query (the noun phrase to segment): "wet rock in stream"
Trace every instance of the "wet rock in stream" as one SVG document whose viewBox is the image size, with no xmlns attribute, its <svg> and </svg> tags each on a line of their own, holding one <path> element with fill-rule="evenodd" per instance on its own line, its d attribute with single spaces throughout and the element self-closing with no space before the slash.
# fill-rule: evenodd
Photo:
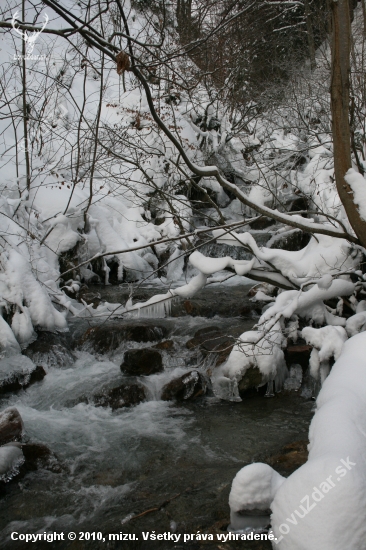
<svg viewBox="0 0 366 550">
<path fill-rule="evenodd" d="M 164 386 L 161 395 L 161 399 L 165 401 L 169 401 L 174 399 L 178 401 L 193 400 L 203 395 L 206 391 L 206 383 L 202 375 L 197 371 L 190 371 L 182 376 L 174 379 Z"/>
<path fill-rule="evenodd" d="M 175 343 L 171 340 L 167 340 L 160 342 L 154 346 L 155 349 L 164 350 L 169 350 L 173 348 L 174 344 Z"/>
<path fill-rule="evenodd" d="M 266 459 L 266 463 L 270 465 L 282 474 L 287 475 L 292 473 L 306 462 L 308 458 L 308 441 L 304 440 L 299 440 L 286 445 L 280 450 L 280 452 Z"/>
<path fill-rule="evenodd" d="M 75 345 L 76 348 L 91 349 L 98 353 L 107 353 L 116 350 L 123 341 L 145 342 L 153 342 L 161 340 L 167 336 L 168 332 L 167 328 L 164 326 L 145 324 L 133 324 L 129 325 L 123 324 L 112 324 L 114 325 L 103 324 L 103 325 L 89 328 L 81 337 L 76 340 Z"/>
<path fill-rule="evenodd" d="M 20 473 L 37 470 L 38 469 L 45 469 L 59 474 L 63 469 L 62 465 L 55 454 L 45 445 L 41 443 L 34 443 L 30 442 L 21 445 L 21 447 L 25 461 Z"/>
<path fill-rule="evenodd" d="M 217 327 L 213 326 L 211 327 L 206 327 L 197 331 L 194 336 L 194 337 L 187 341 L 186 346 L 188 350 L 199 349 L 205 357 L 210 354 L 216 354 L 216 365 L 220 365 L 226 360 L 234 345 L 235 339 L 228 336 L 222 335 L 222 331 Z"/>
<path fill-rule="evenodd" d="M 67 336 L 65 334 L 55 333 L 47 331 L 40 331 L 36 340 L 23 351 L 23 354 L 31 359 L 35 364 L 51 367 L 63 367 L 68 366 L 74 363 L 75 357 L 70 348 Z"/>
<path fill-rule="evenodd" d="M 285 358 L 287 365 L 299 364 L 305 371 L 309 365 L 310 356 L 312 348 L 313 347 L 305 343 L 305 341 L 299 341 L 295 344 L 291 344 L 286 348 L 284 352 L 285 354 Z"/>
<path fill-rule="evenodd" d="M 15 407 L 9 407 L 0 413 L 0 445 L 4 445 L 10 442 L 15 441 L 20 441 L 22 437 L 24 429 L 23 422 L 19 412 Z"/>
<path fill-rule="evenodd" d="M 252 388 L 257 388 L 262 386 L 267 382 L 263 378 L 263 376 L 258 367 L 251 367 L 246 370 L 244 375 L 241 379 L 238 384 L 239 393 L 241 395 L 248 390 Z"/>
<path fill-rule="evenodd" d="M 24 463 L 24 456 L 20 444 L 16 442 L 12 443 L 9 443 L 1 447 L 0 448 L 0 482 L 5 483 L 9 481 L 16 475 L 19 473 L 19 468 L 22 463 Z"/>
<path fill-rule="evenodd" d="M 146 376 L 158 373 L 163 371 L 163 367 L 162 358 L 160 352 L 152 348 L 145 348 L 141 349 L 135 349 L 127 350 L 124 355 L 124 360 L 120 367 L 122 372 L 129 375 L 138 376 Z"/>
<path fill-rule="evenodd" d="M 50 470 L 59 474 L 62 468 L 57 458 L 51 450 L 45 445 L 41 443 L 27 442 L 22 441 L 25 437 L 23 420 L 18 410 L 14 407 L 10 407 L 0 412 L 0 475 L 1 489 L 8 482 L 14 478 L 18 479 L 28 472 L 41 468 Z"/>
<path fill-rule="evenodd" d="M 220 331 L 218 327 L 214 326 L 209 326 L 198 330 L 194 335 L 194 337 L 187 341 L 186 345 L 187 349 L 193 349 L 201 346 L 207 342 L 212 341 L 220 337 Z"/>
<path fill-rule="evenodd" d="M 113 411 L 123 407 L 128 407 L 136 405 L 140 403 L 146 399 L 146 395 L 144 387 L 136 383 L 126 383 L 114 388 L 106 390 L 102 393 L 93 395 L 91 399 L 96 406 L 111 407 Z"/>
<path fill-rule="evenodd" d="M 10 392 L 14 392 L 25 389 L 34 383 L 42 380 L 46 374 L 45 369 L 41 366 L 37 366 L 29 359 L 20 355 L 2 359 L 0 362 L 0 395 Z"/>
</svg>

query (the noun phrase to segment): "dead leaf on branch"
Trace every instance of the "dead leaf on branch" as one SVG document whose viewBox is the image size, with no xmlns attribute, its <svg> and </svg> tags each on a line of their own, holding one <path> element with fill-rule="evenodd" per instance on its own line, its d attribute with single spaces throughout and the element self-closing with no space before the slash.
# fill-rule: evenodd
<svg viewBox="0 0 366 550">
<path fill-rule="evenodd" d="M 128 54 L 123 51 L 122 51 L 117 54 L 116 58 L 117 66 L 117 71 L 118 75 L 121 75 L 125 71 L 130 69 L 130 59 L 128 55 Z"/>
</svg>

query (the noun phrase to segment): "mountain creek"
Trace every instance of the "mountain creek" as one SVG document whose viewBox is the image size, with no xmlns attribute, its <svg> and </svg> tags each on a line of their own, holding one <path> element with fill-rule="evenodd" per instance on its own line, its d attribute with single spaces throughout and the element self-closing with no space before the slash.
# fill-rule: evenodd
<svg viewBox="0 0 366 550">
<path fill-rule="evenodd" d="M 267 462 L 284 475 L 288 475 L 305 461 L 308 427 L 313 414 L 314 402 L 309 395 L 298 391 L 281 391 L 273 396 L 265 397 L 266 388 L 248 389 L 241 402 L 222 401 L 216 397 L 210 384 L 210 373 L 227 357 L 236 337 L 253 326 L 258 315 L 258 304 L 249 300 L 248 292 L 254 284 L 215 285 L 203 290 L 196 298 L 189 300 L 174 299 L 169 318 L 126 317 L 112 320 L 96 319 L 70 320 L 70 332 L 62 334 L 39 333 L 39 338 L 23 352 L 46 371 L 44 378 L 19 391 L 1 393 L 1 411 L 8 407 L 16 407 L 24 423 L 23 441 L 39 444 L 40 452 L 10 481 L 0 486 L 0 548 L 28 548 L 24 541 L 10 542 L 10 533 L 77 532 L 102 532 L 107 541 L 60 541 L 47 543 L 47 548 L 67 549 L 112 548 L 144 549 L 151 548 L 213 548 L 262 550 L 271 548 L 270 542 L 200 542 L 144 541 L 141 532 L 210 533 L 225 533 L 229 522 L 228 498 L 233 477 L 245 465 L 255 461 Z M 126 303 L 132 285 L 105 286 L 89 286 L 89 292 L 103 301 Z M 134 301 L 144 301 L 153 295 L 168 290 L 146 285 L 135 289 Z M 108 541 L 108 533 L 135 533 L 137 541 Z M 37 542 L 32 547 L 46 548 L 46 542 Z"/>
</svg>

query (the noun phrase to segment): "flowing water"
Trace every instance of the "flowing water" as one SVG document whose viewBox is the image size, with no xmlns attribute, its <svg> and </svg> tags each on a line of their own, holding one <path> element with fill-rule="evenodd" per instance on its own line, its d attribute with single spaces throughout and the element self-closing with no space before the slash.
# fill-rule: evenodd
<svg viewBox="0 0 366 550">
<path fill-rule="evenodd" d="M 61 542 L 32 544 L 36 548 L 155 548 L 152 542 L 142 542 L 141 531 L 194 533 L 207 530 L 229 519 L 228 496 L 233 476 L 245 464 L 268 457 L 289 441 L 306 439 L 313 403 L 295 395 L 278 394 L 270 399 L 254 394 L 239 403 L 222 402 L 209 393 L 195 402 L 176 403 L 159 400 L 160 390 L 167 381 L 195 367 L 207 368 L 198 352 L 187 350 L 185 343 L 199 328 L 216 325 L 225 334 L 239 334 L 253 326 L 255 314 L 250 309 L 246 295 L 249 287 L 244 285 L 204 290 L 198 300 L 173 305 L 172 317 L 155 323 L 165 325 L 174 344 L 172 351 L 163 351 L 164 373 L 142 378 L 147 390 L 148 400 L 134 407 L 114 411 L 82 402 L 83 396 L 124 380 L 119 367 L 125 349 L 147 347 L 152 344 L 123 342 L 118 349 L 104 356 L 84 351 L 76 351 L 76 361 L 63 368 L 50 367 L 46 377 L 23 392 L 1 398 L 1 410 L 10 405 L 17 407 L 24 421 L 26 432 L 31 440 L 46 444 L 58 457 L 62 466 L 61 473 L 40 469 L 8 484 L 0 501 L 0 548 L 25 548 L 30 544 L 9 541 L 10 532 L 29 533 L 59 531 L 118 533 L 135 533 L 139 540 L 134 542 Z M 115 302 L 126 299 L 129 288 L 108 288 L 99 290 L 108 301 Z M 71 324 L 71 332 L 77 336 L 89 326 L 84 320 Z M 195 544 L 175 545 L 171 542 L 161 542 L 157 548 L 201 548 Z M 143 298 L 151 296 L 157 289 L 146 287 L 139 291 Z M 129 521 L 129 517 L 141 514 L 152 509 L 157 509 Z"/>
</svg>

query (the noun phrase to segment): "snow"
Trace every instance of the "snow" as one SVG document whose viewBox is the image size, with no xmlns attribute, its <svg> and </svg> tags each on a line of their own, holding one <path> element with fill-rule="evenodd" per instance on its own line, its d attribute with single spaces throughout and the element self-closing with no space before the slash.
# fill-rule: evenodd
<svg viewBox="0 0 366 550">
<path fill-rule="evenodd" d="M 217 396 L 224 399 L 240 400 L 238 385 L 249 368 L 258 368 L 262 375 L 262 384 L 275 380 L 276 388 L 280 389 L 287 375 L 287 368 L 285 363 L 283 349 L 287 343 L 285 323 L 288 319 L 287 335 L 296 341 L 298 323 L 297 316 L 307 319 L 320 324 L 326 323 L 330 325 L 319 329 L 305 327 L 302 333 L 303 337 L 314 347 L 311 354 L 311 372 L 315 379 L 320 375 L 322 383 L 329 371 L 329 360 L 333 357 L 337 359 L 347 335 L 345 328 L 346 320 L 329 312 L 323 302 L 336 296 L 351 295 L 354 290 L 354 283 L 336 278 L 328 288 L 320 288 L 315 284 L 306 291 L 291 290 L 280 293 L 273 304 L 269 304 L 256 325 L 257 331 L 247 331 L 241 335 L 225 363 L 216 370 L 213 376 L 213 387 Z"/>
<path fill-rule="evenodd" d="M 149 244 L 164 237 L 177 238 L 198 224 L 185 188 L 192 175 L 166 136 L 153 125 L 146 96 L 126 73 L 123 93 L 112 61 L 105 64 L 105 94 L 101 108 L 101 139 L 106 148 L 99 151 L 93 182 L 90 182 L 90 129 L 95 123 L 100 81 L 92 65 L 100 62 L 92 49 L 84 87 L 83 72 L 71 69 L 79 64 L 60 38 L 43 36 L 39 47 L 53 44 L 52 63 L 29 64 L 28 88 L 33 112 L 30 121 L 32 183 L 29 194 L 24 185 L 24 151 L 10 124 L 6 100 L 0 127 L 1 169 L 0 230 L 1 240 L 0 269 L 0 374 L 10 377 L 16 370 L 28 375 L 35 365 L 19 352 L 36 338 L 36 330 L 67 331 L 68 316 L 105 318 L 112 315 L 169 316 L 172 299 L 190 299 L 209 283 L 224 281 L 223 270 L 235 274 L 231 282 L 248 277 L 264 278 L 284 290 L 273 299 L 260 290 L 253 300 L 267 303 L 255 328 L 242 334 L 225 363 L 213 372 L 213 386 L 216 396 L 235 401 L 240 400 L 238 385 L 248 369 L 259 369 L 263 384 L 275 382 L 280 388 L 287 374 L 283 351 L 289 339 L 296 341 L 304 322 L 311 324 L 300 333 L 313 348 L 310 361 L 311 375 L 324 381 L 311 431 L 309 464 L 286 481 L 266 465 L 248 465 L 235 478 L 230 496 L 232 528 L 242 528 L 246 521 L 239 513 L 244 510 L 267 509 L 274 498 L 273 517 L 275 531 L 292 516 L 301 499 L 348 455 L 363 466 L 365 425 L 364 350 L 366 328 L 366 307 L 357 304 L 355 293 L 361 288 L 341 273 L 358 269 L 361 256 L 351 243 L 355 238 L 340 201 L 334 180 L 333 152 L 327 119 L 317 128 L 311 120 L 329 110 L 329 95 L 321 92 L 328 87 L 328 72 L 322 82 L 319 73 L 302 89 L 293 88 L 300 108 L 298 119 L 284 107 L 240 122 L 244 130 L 235 134 L 235 112 L 200 84 L 189 94 L 181 91 L 179 106 L 166 104 L 157 86 L 151 85 L 153 100 L 160 115 L 183 146 L 193 169 L 204 177 L 200 184 L 214 193 L 224 220 L 240 220 L 258 210 L 283 224 L 266 246 L 259 246 L 251 231 L 212 230 L 217 243 L 244 247 L 250 259 L 237 261 L 229 256 L 211 259 L 197 250 L 190 254 L 187 268 L 184 255 L 197 243 L 196 236 L 155 247 Z M 306 530 L 299 520 L 300 537 L 295 535 L 295 521 L 290 522 L 290 533 L 280 541 L 280 549 L 332 550 L 348 548 L 360 550 L 366 536 L 360 521 L 365 510 L 364 468 L 357 473 L 356 468 L 342 476 L 342 483 L 317 503 L 317 511 L 304 519 L 310 522 Z M 69 298 L 62 290 L 74 291 L 94 277 L 93 262 L 67 274 L 70 280 L 61 281 L 60 260 L 66 251 L 84 261 L 103 253 L 104 282 L 108 284 L 112 261 L 118 264 L 118 280 L 128 282 L 156 279 L 160 258 L 167 256 L 166 282 L 175 288 L 134 305 L 132 296 L 125 305 L 104 302 L 95 309 Z M 4 68 L 4 88 L 14 99 L 8 104 L 22 121 L 18 67 L 10 61 L 14 48 L 10 31 L 2 41 L 0 60 Z M 351 188 L 362 219 L 366 220 L 366 180 L 352 168 L 344 177 Z M 306 247 L 296 252 L 271 248 L 279 238 L 300 230 L 294 224 L 305 232 L 315 233 Z M 154 41 L 156 33 L 132 7 L 132 34 L 144 42 Z M 350 297 L 356 313 L 347 320 L 323 302 L 344 296 Z M 0 472 L 7 472 L 22 456 L 18 446 L 0 448 Z M 281 208 L 300 197 L 309 197 L 312 218 L 283 212 Z M 294 365 L 284 388 L 298 390 L 301 379 L 300 365 Z M 217 130 L 201 130 L 198 119 L 205 115 L 219 119 Z M 259 154 L 252 166 L 243 159 L 242 151 L 254 147 Z M 177 46 L 174 34 L 166 33 L 166 59 Z M 186 75 L 178 61 L 171 65 L 179 86 Z M 85 96 L 85 118 L 80 125 L 82 140 L 76 129 Z M 76 151 L 82 156 L 79 174 L 75 174 Z M 221 174 L 232 171 L 236 185 L 224 179 Z M 295 167 L 294 158 L 301 156 L 306 160 L 304 167 Z M 58 86 L 59 71 L 67 61 L 69 66 Z M 211 211 L 203 221 L 211 225 L 217 213 Z M 188 59 L 184 68 L 195 73 L 197 69 Z M 350 240 L 339 238 L 344 232 L 341 221 L 350 235 Z M 46 89 L 48 77 L 55 83 L 55 90 Z M 44 115 L 39 108 L 46 98 L 48 104 Z M 17 141 L 19 157 L 15 163 L 13 152 Z M 58 17 L 54 17 L 54 28 L 63 27 Z M 230 199 L 224 188 L 242 199 Z M 32 128 L 32 121 L 40 120 L 40 128 Z M 329 377 L 330 362 L 337 360 Z M 316 88 L 317 98 L 312 97 L 311 87 Z M 222 187 L 213 174 L 220 174 Z M 36 14 L 29 9 L 27 19 Z M 109 147 L 117 154 L 109 156 Z"/>
<path fill-rule="evenodd" d="M 223 270 L 229 267 L 235 270 L 237 274 L 242 276 L 248 273 L 254 265 L 255 259 L 249 261 L 243 260 L 234 260 L 230 257 L 216 258 L 210 258 L 205 256 L 197 250 L 190 255 L 190 263 L 202 273 L 207 276 Z"/>
<path fill-rule="evenodd" d="M 7 355 L 12 355 L 17 352 L 20 352 L 20 348 L 19 344 L 16 339 L 14 333 L 10 327 L 6 322 L 2 316 L 0 316 L 0 336 L 1 356 L 3 357 Z"/>
<path fill-rule="evenodd" d="M 221 229 L 212 231 L 218 242 L 235 246 L 241 246 L 248 247 L 259 261 L 269 262 L 277 268 L 282 274 L 295 284 L 300 285 L 314 278 L 319 278 L 319 273 L 324 274 L 338 274 L 341 265 L 343 271 L 351 268 L 358 264 L 358 259 L 350 255 L 351 246 L 346 241 L 325 235 L 317 235 L 317 238 L 312 237 L 306 247 L 301 250 L 295 252 L 286 250 L 276 249 L 271 249 L 264 247 L 259 247 L 254 238 L 249 232 L 239 233 L 232 231 L 226 235 L 224 230 Z"/>
<path fill-rule="evenodd" d="M 294 472 L 282 485 L 277 492 L 271 505 L 272 512 L 272 527 L 277 538 L 276 547 L 280 550 L 341 550 L 359 550 L 364 547 L 366 536 L 366 524 L 364 520 L 366 511 L 366 379 L 365 375 L 366 363 L 365 354 L 366 334 L 362 333 L 353 337 L 345 343 L 341 355 L 334 365 L 318 396 L 316 412 L 310 427 L 309 457 L 307 463 Z"/>
<path fill-rule="evenodd" d="M 4 357 L 0 359 L 0 384 L 5 380 L 11 380 L 14 374 L 19 374 L 26 379 L 36 368 L 35 364 L 26 356 L 15 352 L 12 356 Z"/>
<path fill-rule="evenodd" d="M 271 296 L 270 296 L 261 290 L 259 290 L 252 299 L 250 300 L 255 302 L 259 301 L 266 302 L 271 302 L 275 301 L 275 298 Z"/>
<path fill-rule="evenodd" d="M 234 531 L 246 529 L 250 525 L 257 527 L 253 523 L 254 517 L 245 517 L 245 511 L 251 511 L 256 510 L 265 511 L 269 509 L 275 495 L 285 479 L 267 464 L 259 463 L 255 463 L 244 467 L 237 473 L 233 481 L 229 497 L 230 515 L 230 523 L 229 530 Z M 262 527 L 267 527 L 265 523 Z M 266 518 L 267 523 L 269 518 Z"/>
<path fill-rule="evenodd" d="M 311 319 L 315 322 L 321 324 L 325 322 L 334 325 L 345 325 L 346 321 L 344 318 L 338 317 L 330 313 L 322 302 L 339 296 L 349 296 L 353 294 L 355 286 L 352 282 L 341 279 L 334 279 L 332 285 L 327 289 L 323 289 L 316 285 L 306 291 L 284 291 L 277 296 L 276 301 L 262 316 L 258 324 L 265 322 L 274 317 L 282 316 L 286 318 L 290 318 L 296 313 L 305 318 Z"/>
<path fill-rule="evenodd" d="M 221 366 L 215 370 L 212 379 L 214 391 L 217 397 L 224 399 L 236 401 L 240 401 L 239 390 L 239 384 L 246 371 L 251 368 L 258 368 L 262 376 L 262 385 L 271 381 L 275 381 L 277 390 L 281 387 L 287 374 L 287 369 L 282 348 L 286 341 L 282 333 L 281 327 L 279 323 L 275 323 L 270 332 L 258 331 L 248 331 L 242 334 L 231 352 L 227 361 Z"/>
<path fill-rule="evenodd" d="M 109 248 L 112 251 L 127 249 L 128 245 L 126 241 L 122 236 L 125 233 L 123 225 L 113 218 L 111 218 L 109 213 L 106 208 L 99 206 L 97 207 L 93 206 L 89 209 L 92 217 L 92 224 L 95 229 L 101 248 L 107 252 Z M 135 252 L 125 252 L 127 253 L 115 255 L 119 263 L 118 274 L 118 279 L 122 281 L 124 268 L 131 272 L 132 280 L 140 279 L 151 274 L 153 270 L 148 262 Z M 106 259 L 108 260 L 108 255 Z"/>
<path fill-rule="evenodd" d="M 362 220 L 366 221 L 366 180 L 362 175 L 352 168 L 346 172 L 345 179 L 351 188 L 354 196 L 354 201 L 358 208 L 360 216 Z"/>
<path fill-rule="evenodd" d="M 7 481 L 12 478 L 15 474 L 19 466 L 24 462 L 24 458 L 23 453 L 20 447 L 15 443 L 9 444 L 0 447 L 0 480 Z"/>
<path fill-rule="evenodd" d="M 338 359 L 341 353 L 344 343 L 348 338 L 346 330 L 342 327 L 338 326 L 326 326 L 318 329 L 311 327 L 305 327 L 302 331 L 302 335 L 306 342 L 313 346 L 310 357 L 309 365 L 310 367 L 310 374 L 316 379 L 320 377 L 322 384 L 329 373 L 330 367 L 329 362 L 331 358 Z"/>
<path fill-rule="evenodd" d="M 20 320 L 19 315 L 15 323 L 15 328 L 21 343 L 26 343 L 28 338 L 33 339 L 33 332 L 30 325 L 30 320 L 34 327 L 41 327 L 48 330 L 64 329 L 68 326 L 64 315 L 55 309 L 48 294 L 36 279 L 31 270 L 29 263 L 15 250 L 10 249 L 5 266 L 4 273 L 0 273 L 0 281 L 3 298 L 8 302 L 16 304 L 24 317 Z M 24 301 L 28 305 L 25 309 L 23 305 Z"/>
<path fill-rule="evenodd" d="M 361 311 L 347 319 L 345 328 L 349 337 L 351 337 L 357 334 L 366 330 L 366 311 Z"/>
</svg>

